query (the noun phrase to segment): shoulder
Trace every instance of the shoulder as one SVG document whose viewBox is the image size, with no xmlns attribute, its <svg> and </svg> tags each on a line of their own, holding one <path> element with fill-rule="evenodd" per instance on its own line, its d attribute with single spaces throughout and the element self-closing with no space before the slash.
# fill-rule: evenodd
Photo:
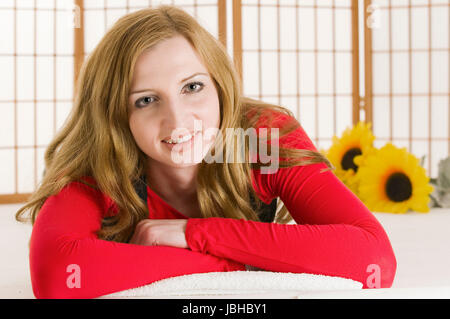
<svg viewBox="0 0 450 319">
<path fill-rule="evenodd" d="M 269 134 L 275 138 L 278 137 L 277 140 L 279 146 L 289 148 L 311 150 L 317 152 L 317 149 L 308 134 L 298 120 L 294 116 L 276 109 L 268 108 L 264 108 L 261 112 L 259 118 L 254 126 L 257 136 L 266 136 Z M 252 111 L 246 116 L 250 117 L 256 115 L 255 111 Z"/>
<path fill-rule="evenodd" d="M 89 176 L 84 176 L 79 179 L 70 182 L 66 185 L 56 194 L 51 196 L 47 199 L 54 205 L 63 206 L 75 206 L 79 208 L 84 207 L 88 207 L 97 209 L 104 213 L 105 213 L 115 206 L 110 197 L 100 191 L 97 186 L 97 183 L 93 177 Z"/>
<path fill-rule="evenodd" d="M 295 126 L 300 124 L 295 117 L 280 110 L 268 107 L 265 107 L 258 110 L 256 109 L 251 109 L 246 115 L 248 119 L 252 118 L 259 113 L 259 117 L 255 127 L 258 128 L 282 127 L 288 124 Z"/>
</svg>

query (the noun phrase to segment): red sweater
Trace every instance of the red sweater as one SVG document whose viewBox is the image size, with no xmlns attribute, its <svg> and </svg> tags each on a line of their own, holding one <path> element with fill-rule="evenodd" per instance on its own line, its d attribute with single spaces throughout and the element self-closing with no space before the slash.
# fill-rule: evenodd
<svg viewBox="0 0 450 319">
<path fill-rule="evenodd" d="M 188 218 L 185 236 L 189 249 L 166 246 L 144 246 L 106 241 L 97 238 L 96 234 L 107 208 L 114 204 L 108 196 L 80 182 L 72 182 L 55 195 L 48 198 L 38 214 L 32 232 L 30 246 L 30 269 L 33 292 L 37 298 L 91 298 L 152 283 L 165 278 L 197 273 L 244 270 L 247 265 L 274 272 L 311 273 L 348 278 L 361 282 L 365 289 L 376 274 L 379 278 L 380 288 L 391 287 L 396 269 L 396 260 L 388 237 L 380 224 L 369 210 L 331 171 L 320 173 L 320 169 L 328 167 L 324 163 L 280 169 L 275 174 L 261 174 L 258 169 L 253 170 L 253 185 L 259 197 L 266 203 L 279 196 L 297 224 L 280 224 L 221 218 Z M 161 199 L 157 194 L 147 187 L 148 196 L 149 218 L 160 219 L 182 219 L 186 217 Z M 280 146 L 289 144 L 303 149 L 318 150 L 300 126 L 296 131 L 280 141 Z M 280 117 L 281 121 L 272 127 L 280 127 L 288 117 Z"/>
</svg>

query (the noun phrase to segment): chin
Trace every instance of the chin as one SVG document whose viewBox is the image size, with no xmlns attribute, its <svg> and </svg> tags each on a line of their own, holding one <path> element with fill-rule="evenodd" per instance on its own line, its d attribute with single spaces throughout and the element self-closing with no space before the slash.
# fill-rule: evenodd
<svg viewBox="0 0 450 319">
<path fill-rule="evenodd" d="M 193 158 L 189 158 L 185 160 L 182 158 L 177 160 L 175 159 L 171 159 L 171 161 L 167 163 L 170 165 L 170 166 L 178 168 L 182 167 L 186 167 L 195 166 L 201 163 L 203 159 L 193 161 L 195 160 Z"/>
</svg>

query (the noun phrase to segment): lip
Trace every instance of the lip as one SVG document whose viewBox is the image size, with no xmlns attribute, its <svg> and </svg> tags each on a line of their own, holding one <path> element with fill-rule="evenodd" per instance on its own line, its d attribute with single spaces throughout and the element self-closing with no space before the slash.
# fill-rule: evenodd
<svg viewBox="0 0 450 319">
<path fill-rule="evenodd" d="M 171 139 L 172 136 L 167 136 L 160 141 L 163 142 L 165 140 Z M 193 130 L 189 132 L 189 133 L 193 136 L 196 131 Z M 179 135 L 178 134 L 178 138 L 180 138 L 187 135 L 188 134 L 186 134 L 181 136 Z M 199 132 L 201 131 L 197 131 L 197 133 Z"/>
<path fill-rule="evenodd" d="M 196 134 L 191 137 L 191 139 L 182 143 L 174 143 L 172 144 L 163 142 L 162 140 L 161 144 L 162 143 L 171 150 L 178 151 L 180 151 L 186 149 L 190 147 L 194 144 L 194 140 L 198 137 L 201 132 L 202 131 L 198 131 Z"/>
</svg>

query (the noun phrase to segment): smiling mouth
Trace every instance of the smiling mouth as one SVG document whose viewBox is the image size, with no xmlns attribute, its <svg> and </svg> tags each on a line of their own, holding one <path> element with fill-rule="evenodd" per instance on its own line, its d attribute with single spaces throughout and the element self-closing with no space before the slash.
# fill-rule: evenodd
<svg viewBox="0 0 450 319">
<path fill-rule="evenodd" d="M 164 144 L 171 150 L 174 151 L 181 151 L 185 149 L 187 147 L 191 147 L 192 144 L 193 146 L 195 142 L 194 141 L 197 137 L 197 135 L 201 133 L 201 131 L 197 131 L 193 136 L 192 134 L 190 139 L 183 142 L 177 143 L 169 143 L 164 141 L 160 141 Z"/>
<path fill-rule="evenodd" d="M 187 140 L 185 140 L 181 142 L 167 142 L 163 140 L 162 142 L 166 144 L 173 145 L 183 144 L 188 142 L 192 140 L 194 136 L 192 135 L 191 134 L 191 138 Z"/>
<path fill-rule="evenodd" d="M 188 139 L 178 138 L 180 139 L 176 139 L 170 143 L 171 139 L 170 137 L 164 138 L 166 139 L 161 140 L 161 142 L 172 145 L 181 144 L 183 144 L 192 140 L 197 134 L 198 133 L 202 131 L 196 131 L 194 132 L 190 132 L 190 134 L 185 136 L 187 137 L 186 138 L 190 136 L 190 138 Z"/>
</svg>

